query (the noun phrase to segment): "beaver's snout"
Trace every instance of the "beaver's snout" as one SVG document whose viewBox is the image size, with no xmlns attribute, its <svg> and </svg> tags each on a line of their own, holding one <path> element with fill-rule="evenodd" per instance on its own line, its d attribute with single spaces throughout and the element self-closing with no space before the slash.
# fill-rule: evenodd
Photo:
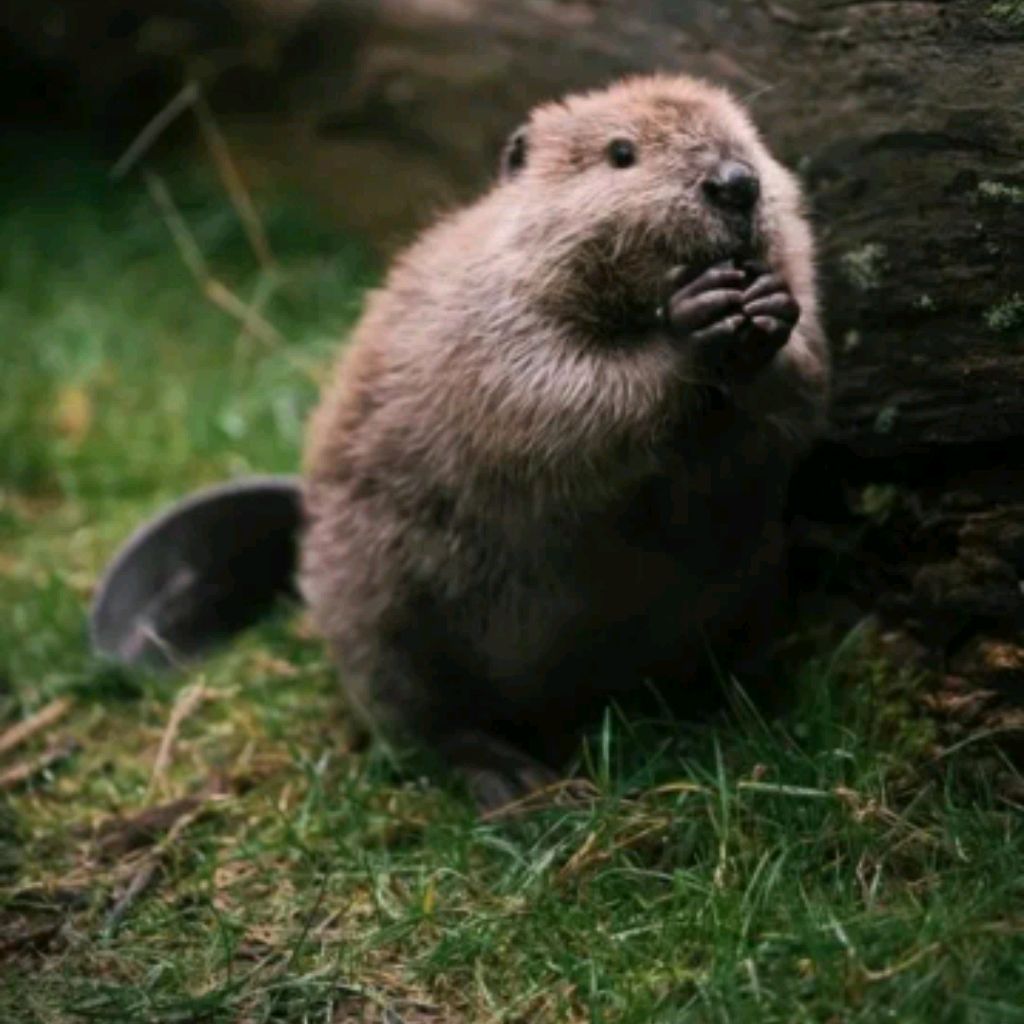
<svg viewBox="0 0 1024 1024">
<path fill-rule="evenodd" d="M 748 214 L 752 211 L 760 196 L 760 181 L 754 169 L 743 161 L 729 159 L 719 163 L 704 181 L 703 186 L 705 194 L 714 205 L 722 209 L 734 212 Z"/>
</svg>

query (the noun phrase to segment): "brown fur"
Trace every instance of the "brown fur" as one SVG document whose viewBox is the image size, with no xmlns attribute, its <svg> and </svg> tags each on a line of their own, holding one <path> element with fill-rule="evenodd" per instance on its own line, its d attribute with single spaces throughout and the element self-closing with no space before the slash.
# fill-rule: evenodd
<svg viewBox="0 0 1024 1024">
<path fill-rule="evenodd" d="M 696 693 L 692 672 L 707 641 L 727 652 L 747 649 L 756 608 L 776 604 L 781 557 L 780 505 L 792 462 L 821 423 L 827 360 L 817 314 L 811 240 L 796 182 L 769 154 L 745 113 L 725 92 L 687 77 L 640 78 L 536 109 L 526 125 L 527 161 L 475 203 L 429 229 L 397 262 L 369 305 L 311 426 L 306 465 L 309 526 L 303 549 L 302 587 L 352 701 L 369 723 L 458 752 L 452 738 L 467 731 L 498 738 L 551 763 L 566 755 L 579 728 L 605 705 L 655 682 L 671 702 L 684 709 Z M 704 266 L 737 252 L 759 257 L 784 278 L 802 311 L 790 339 L 761 374 L 716 404 L 687 346 L 654 323 L 667 271 L 675 265 Z M 762 195 L 752 232 L 744 238 L 703 199 L 699 184 L 716 162 L 729 156 L 746 160 L 760 175 Z M 619 136 L 635 141 L 639 159 L 629 170 L 613 169 L 606 158 L 608 141 Z"/>
</svg>

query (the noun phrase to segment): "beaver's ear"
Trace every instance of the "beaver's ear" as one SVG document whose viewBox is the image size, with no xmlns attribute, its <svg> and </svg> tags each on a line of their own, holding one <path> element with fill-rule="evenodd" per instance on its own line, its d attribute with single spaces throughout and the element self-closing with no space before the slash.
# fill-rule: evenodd
<svg viewBox="0 0 1024 1024">
<path fill-rule="evenodd" d="M 526 164 L 528 153 L 528 136 L 526 126 L 520 126 L 509 138 L 504 147 L 501 158 L 500 175 L 503 179 L 508 179 L 517 175 Z"/>
</svg>

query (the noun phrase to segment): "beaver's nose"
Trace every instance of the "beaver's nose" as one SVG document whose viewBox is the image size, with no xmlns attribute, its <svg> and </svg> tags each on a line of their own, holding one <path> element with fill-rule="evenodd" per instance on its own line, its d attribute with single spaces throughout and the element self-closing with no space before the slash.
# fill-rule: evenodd
<svg viewBox="0 0 1024 1024">
<path fill-rule="evenodd" d="M 751 166 L 741 161 L 728 159 L 718 164 L 703 183 L 704 190 L 709 199 L 719 207 L 741 212 L 750 212 L 760 196 L 760 182 L 755 172 Z"/>
</svg>

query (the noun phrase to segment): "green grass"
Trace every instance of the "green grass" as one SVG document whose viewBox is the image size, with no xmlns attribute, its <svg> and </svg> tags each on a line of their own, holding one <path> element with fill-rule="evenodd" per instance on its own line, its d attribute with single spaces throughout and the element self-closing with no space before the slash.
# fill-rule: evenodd
<svg viewBox="0 0 1024 1024">
<path fill-rule="evenodd" d="M 9 793 L 0 809 L 0 1020 L 14 1022 L 594 1022 L 1013 1022 L 1024 1018 L 1024 821 L 983 774 L 951 756 L 931 762 L 928 730 L 909 700 L 911 684 L 878 667 L 855 647 L 794 675 L 797 706 L 781 722 L 765 723 L 740 702 L 729 719 L 697 730 L 609 720 L 587 749 L 592 799 L 540 807 L 515 819 L 477 822 L 460 794 L 421 763 L 345 747 L 345 713 L 322 650 L 298 616 L 283 615 L 187 674 L 159 677 L 108 668 L 89 659 L 82 630 L 89 591 L 105 561 L 131 526 L 192 486 L 248 471 L 291 471 L 297 464 L 303 415 L 372 274 L 358 245 L 324 230 L 296 203 L 262 197 L 280 281 L 264 313 L 286 339 L 274 345 L 240 335 L 238 324 L 201 298 L 146 195 L 131 185 L 112 187 L 82 153 L 46 158 L 6 190 L 0 247 L 0 730 L 61 696 L 74 702 L 63 720 L 0 759 L 0 773 L 67 737 L 78 753 Z M 175 176 L 172 189 L 215 272 L 245 299 L 262 285 L 229 205 L 201 174 Z M 157 836 L 118 848 L 104 823 L 213 786 L 219 793 Z M 205 696 L 182 722 L 165 774 L 150 778 L 173 708 L 199 685 Z M 114 909 L 147 864 L 156 867 L 142 892 Z"/>
</svg>

